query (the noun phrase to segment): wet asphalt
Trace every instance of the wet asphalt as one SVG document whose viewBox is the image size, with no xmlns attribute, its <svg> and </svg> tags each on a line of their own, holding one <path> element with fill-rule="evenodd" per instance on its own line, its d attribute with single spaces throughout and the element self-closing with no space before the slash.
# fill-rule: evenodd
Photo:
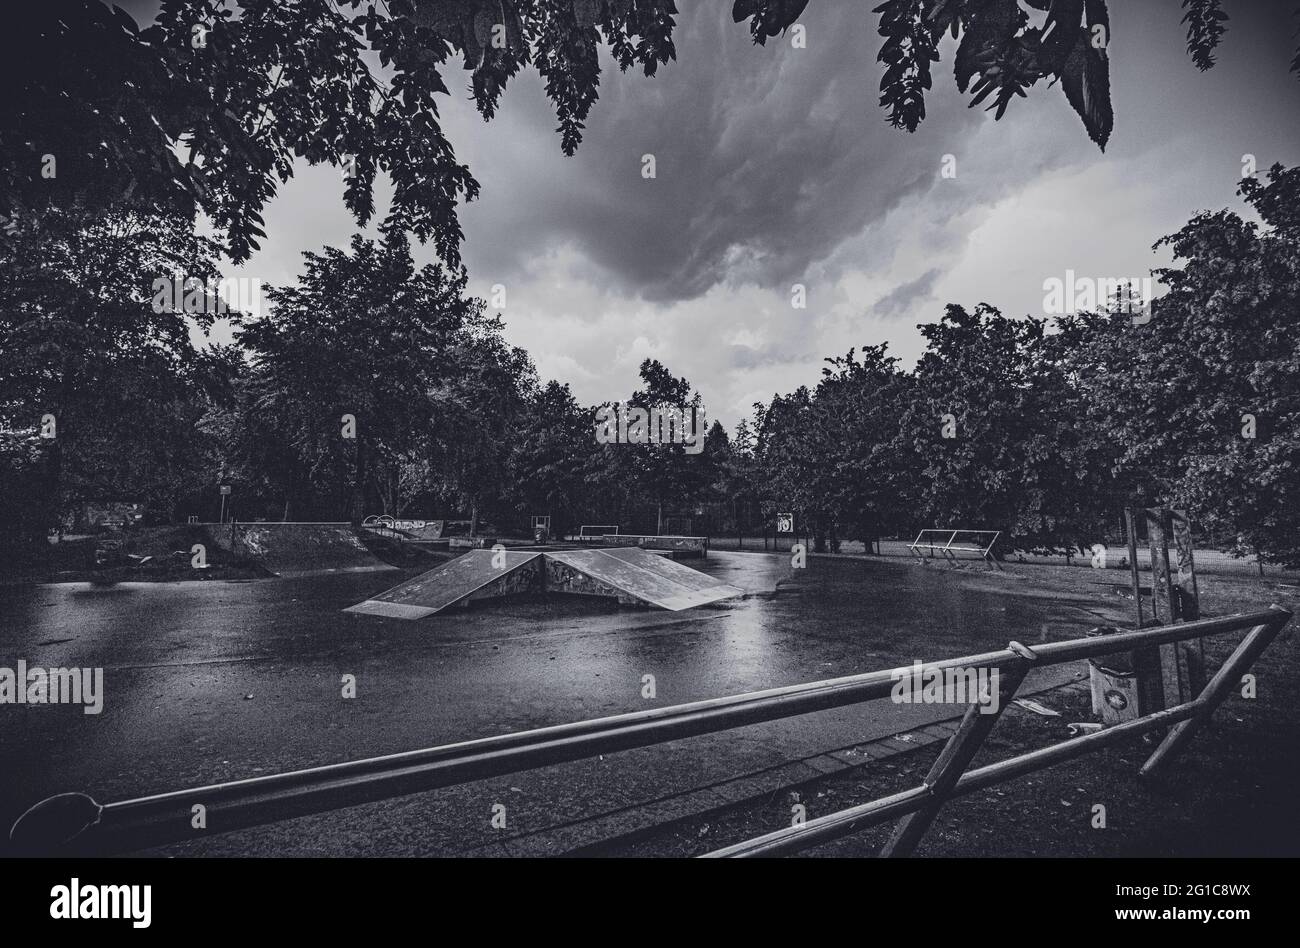
<svg viewBox="0 0 1300 948">
<path fill-rule="evenodd" d="M 0 705 L 0 824 L 7 828 L 31 803 L 51 794 L 78 789 L 103 802 L 620 713 L 985 651 L 1019 641 L 1067 638 L 1123 615 L 1118 605 L 1068 594 L 1045 594 L 1017 575 L 927 568 L 896 562 L 811 559 L 806 569 L 791 570 L 788 556 L 715 552 L 698 567 L 755 595 L 678 613 L 622 608 L 580 597 L 490 602 L 412 623 L 339 611 L 404 579 L 400 571 L 349 573 L 231 582 L 125 583 L 105 588 L 80 582 L 0 589 L 0 666 L 103 667 L 105 709 L 93 716 L 74 706 Z M 951 716 L 952 708 L 901 706 L 885 701 L 756 725 L 278 823 L 169 847 L 167 853 L 239 855 L 446 855 L 700 787 Z M 1028 688 L 1070 678 L 1078 669 L 1063 668 L 1027 683 Z M 343 698 L 343 676 L 356 676 L 356 698 Z M 492 827 L 495 804 L 505 805 L 506 829 Z M 646 675 L 654 676 L 654 698 L 644 697 Z"/>
</svg>

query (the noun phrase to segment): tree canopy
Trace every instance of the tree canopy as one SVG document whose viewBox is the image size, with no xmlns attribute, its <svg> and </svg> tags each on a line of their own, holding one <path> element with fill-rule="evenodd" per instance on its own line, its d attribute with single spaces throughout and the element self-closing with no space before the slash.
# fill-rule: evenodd
<svg viewBox="0 0 1300 948">
<path fill-rule="evenodd" d="M 466 275 L 437 264 L 417 268 L 404 240 L 366 241 L 306 254 L 296 281 L 267 290 L 270 311 L 259 318 L 238 314 L 234 346 L 196 346 L 212 314 L 157 305 L 149 279 L 153 274 L 214 273 L 217 244 L 194 236 L 188 219 L 125 212 L 20 234 L 0 254 L 0 392 L 0 496 L 36 534 L 73 516 L 86 503 L 124 498 L 142 504 L 155 521 L 212 515 L 218 481 L 235 483 L 239 517 L 354 519 L 365 513 L 468 518 L 518 530 L 530 514 L 550 514 L 556 533 L 583 523 L 617 523 L 629 530 L 653 531 L 671 513 L 703 518 L 698 529 L 754 529 L 791 509 L 820 545 L 907 533 L 936 525 L 1003 531 L 1006 550 L 1082 549 L 1111 532 L 1124 506 L 1181 505 L 1231 551 L 1300 566 L 1300 348 L 1295 325 L 1300 306 L 1300 173 L 1278 165 L 1238 189 L 1258 222 L 1230 209 L 1200 213 L 1156 245 L 1170 248 L 1174 263 L 1155 274 L 1166 290 L 1141 325 L 1120 308 L 1045 319 L 1007 316 L 990 304 L 950 305 L 922 330 L 927 350 L 910 371 L 879 344 L 827 358 L 818 384 L 775 395 L 729 433 L 712 424 L 699 455 L 678 444 L 607 444 L 595 436 L 599 405 L 582 405 L 562 381 L 540 382 L 527 354 L 505 342 L 500 320 L 466 292 Z M 626 402 L 635 406 L 705 407 L 690 380 L 649 358 Z M 38 436 L 46 414 L 57 419 L 57 439 Z"/>
<path fill-rule="evenodd" d="M 741 521 L 795 508 L 824 543 L 949 522 L 1002 530 L 1018 548 L 1071 547 L 1098 535 L 1123 504 L 1181 504 L 1243 552 L 1300 565 L 1300 392 L 1295 317 L 1300 301 L 1300 170 L 1278 166 L 1239 185 L 1259 224 L 1230 210 L 1202 213 L 1157 243 L 1174 254 L 1146 325 L 1112 311 L 1069 315 L 1051 322 L 953 303 L 922 331 L 928 349 L 913 371 L 877 345 L 827 359 L 821 380 L 761 404 L 734 434 L 711 426 L 702 456 L 668 443 L 630 452 L 592 438 L 594 414 L 561 382 L 540 383 L 528 355 L 505 341 L 500 320 L 466 294 L 455 209 L 478 189 L 443 134 L 437 113 L 447 65 L 459 56 L 480 113 L 490 119 L 509 79 L 528 66 L 541 74 L 558 116 L 561 149 L 573 152 L 598 93 L 602 45 L 620 68 L 654 72 L 674 58 L 672 0 L 392 0 L 377 7 L 354 0 L 164 0 L 157 21 L 144 27 L 95 0 L 51 0 L 14 9 L 9 39 L 23 50 L 0 119 L 0 386 L 0 494 L 34 536 L 96 500 L 130 498 L 164 521 L 208 503 L 217 479 L 234 479 L 252 516 L 360 516 L 365 511 L 449 511 L 513 522 L 527 511 L 648 526 L 668 507 Z M 884 37 L 882 102 L 893 125 L 916 129 L 942 35 L 954 35 L 956 85 L 1000 114 L 1040 78 L 1058 82 L 1098 145 L 1109 135 L 1107 6 L 1100 0 L 890 0 L 874 8 Z M 254 320 L 237 313 L 234 345 L 199 346 L 215 314 L 158 301 L 154 279 L 215 280 L 222 255 L 243 260 L 258 246 L 264 206 L 300 159 L 346 168 L 345 200 L 361 224 L 372 217 L 374 176 L 385 170 L 396 184 L 382 239 L 308 253 L 297 280 L 269 291 L 270 312 Z M 794 26 L 808 0 L 737 0 L 731 11 L 760 44 Z M 1209 69 L 1228 20 L 1216 0 L 1184 0 L 1189 50 L 1197 67 Z M 692 382 L 647 359 L 631 404 L 701 407 Z M 417 268 L 407 235 L 433 240 L 442 262 Z M 196 235 L 197 210 L 217 225 L 214 239 Z M 365 62 L 375 54 L 392 77 L 383 81 Z"/>
<path fill-rule="evenodd" d="M 133 206 L 153 212 L 203 212 L 213 222 L 224 251 L 235 263 L 248 259 L 265 236 L 263 210 L 299 160 L 339 166 L 346 180 L 344 201 L 360 226 L 374 217 L 373 183 L 381 170 L 392 178 L 395 197 L 380 228 L 432 241 L 443 262 L 457 267 L 462 234 L 456 209 L 480 190 L 469 168 L 458 161 L 439 117 L 439 97 L 449 94 L 447 72 L 457 58 L 469 74 L 469 88 L 480 114 L 490 120 L 509 80 L 525 67 L 537 70 L 556 112 L 561 149 L 572 155 L 599 94 L 602 47 L 622 71 L 638 67 L 647 77 L 674 59 L 675 0 L 380 0 L 163 0 L 158 19 L 144 26 L 99 0 L 41 0 L 9 11 L 6 97 L 0 120 L 0 240 L 19 227 L 39 226 L 46 208 Z M 1043 79 L 1059 85 L 1092 139 L 1104 148 L 1114 124 L 1109 85 L 1110 22 L 1105 0 L 888 0 L 873 9 L 882 38 L 880 101 L 892 126 L 913 131 L 922 120 L 942 36 L 957 37 L 953 74 L 958 88 L 1002 117 L 1012 100 Z M 1184 0 L 1189 50 L 1198 68 L 1210 68 L 1227 19 L 1219 0 Z M 732 12 L 760 44 L 794 25 L 809 0 L 735 0 Z M 389 79 L 371 72 L 367 57 L 377 57 Z"/>
</svg>

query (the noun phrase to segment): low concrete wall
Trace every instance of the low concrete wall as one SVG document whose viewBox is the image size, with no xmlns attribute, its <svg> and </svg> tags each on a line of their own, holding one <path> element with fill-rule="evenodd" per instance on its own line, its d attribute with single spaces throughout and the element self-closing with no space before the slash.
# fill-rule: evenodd
<svg viewBox="0 0 1300 948">
<path fill-rule="evenodd" d="M 603 536 L 600 540 L 600 545 L 615 547 L 638 547 L 643 549 L 671 551 L 676 557 L 706 557 L 708 550 L 708 538 L 701 536 L 694 537 L 680 536 L 662 536 L 619 534 Z"/>
</svg>

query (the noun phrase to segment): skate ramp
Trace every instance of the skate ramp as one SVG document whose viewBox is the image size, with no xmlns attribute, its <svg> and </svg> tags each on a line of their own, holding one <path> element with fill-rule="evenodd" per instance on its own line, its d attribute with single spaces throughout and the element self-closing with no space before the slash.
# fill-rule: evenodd
<svg viewBox="0 0 1300 948">
<path fill-rule="evenodd" d="M 239 556 L 252 557 L 277 575 L 301 575 L 315 573 L 373 571 L 395 568 L 376 557 L 363 543 L 350 523 L 240 523 L 209 525 L 207 531 L 217 545 Z"/>
<path fill-rule="evenodd" d="M 744 595 L 744 590 L 720 582 L 713 577 L 661 555 L 637 548 L 626 548 L 560 551 L 546 554 L 548 589 L 579 594 L 615 596 L 622 602 L 636 602 L 674 611 Z"/>
<path fill-rule="evenodd" d="M 541 589 L 540 553 L 484 550 L 472 550 L 464 555 L 362 602 L 347 608 L 343 611 L 407 619 L 425 618 L 454 605 L 480 599 L 537 591 Z"/>
<path fill-rule="evenodd" d="M 674 611 L 745 595 L 744 591 L 661 555 L 634 548 L 538 552 L 475 550 L 343 611 L 417 620 L 474 600 L 525 593 L 553 592 L 613 598 L 624 604 L 649 606 Z"/>
</svg>

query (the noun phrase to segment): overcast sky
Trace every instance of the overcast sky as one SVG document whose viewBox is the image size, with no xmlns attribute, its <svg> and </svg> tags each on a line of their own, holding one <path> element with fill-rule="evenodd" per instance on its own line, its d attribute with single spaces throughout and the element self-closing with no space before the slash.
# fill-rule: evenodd
<svg viewBox="0 0 1300 948">
<path fill-rule="evenodd" d="M 922 126 L 915 135 L 891 129 L 878 103 L 877 19 L 866 2 L 812 0 L 802 18 L 808 47 L 793 49 L 788 36 L 754 47 L 746 26 L 731 23 L 731 3 L 678 0 L 677 58 L 651 80 L 608 63 L 578 155 L 563 157 L 553 112 L 536 72 L 523 72 L 508 85 L 497 118 L 485 124 L 474 110 L 460 64 L 445 77 L 453 93 L 441 107 L 449 138 L 482 185 L 482 196 L 461 210 L 471 291 L 486 298 L 495 283 L 505 285 L 507 337 L 530 352 L 543 379 L 566 380 L 585 404 L 628 395 L 642 359 L 655 356 L 701 391 L 709 414 L 731 427 L 755 402 L 819 380 L 822 358 L 885 340 L 909 368 L 923 349 L 916 324 L 938 319 L 946 302 L 990 303 L 1013 315 L 1043 313 L 1043 281 L 1054 276 L 1141 277 L 1167 261 L 1150 246 L 1199 210 L 1241 206 L 1234 193 L 1245 153 L 1260 165 L 1300 163 L 1300 80 L 1286 71 L 1295 46 L 1293 3 L 1255 0 L 1225 4 L 1232 18 L 1214 69 L 1202 75 L 1187 56 L 1178 0 L 1112 3 L 1111 74 L 1116 126 L 1105 155 L 1090 140 L 1059 89 L 1040 82 L 1000 120 L 967 105 L 951 78 L 954 41 L 946 39 Z M 299 163 L 295 177 L 267 207 L 264 249 L 230 274 L 284 284 L 296 276 L 303 250 L 346 245 L 356 226 L 342 205 L 339 171 Z M 807 309 L 790 306 L 793 283 L 807 286 Z M 656 157 L 657 178 L 642 178 L 641 157 Z M 939 174 L 947 154 L 955 157 L 956 178 Z M 377 195 L 380 220 L 390 192 L 384 182 Z"/>
</svg>

